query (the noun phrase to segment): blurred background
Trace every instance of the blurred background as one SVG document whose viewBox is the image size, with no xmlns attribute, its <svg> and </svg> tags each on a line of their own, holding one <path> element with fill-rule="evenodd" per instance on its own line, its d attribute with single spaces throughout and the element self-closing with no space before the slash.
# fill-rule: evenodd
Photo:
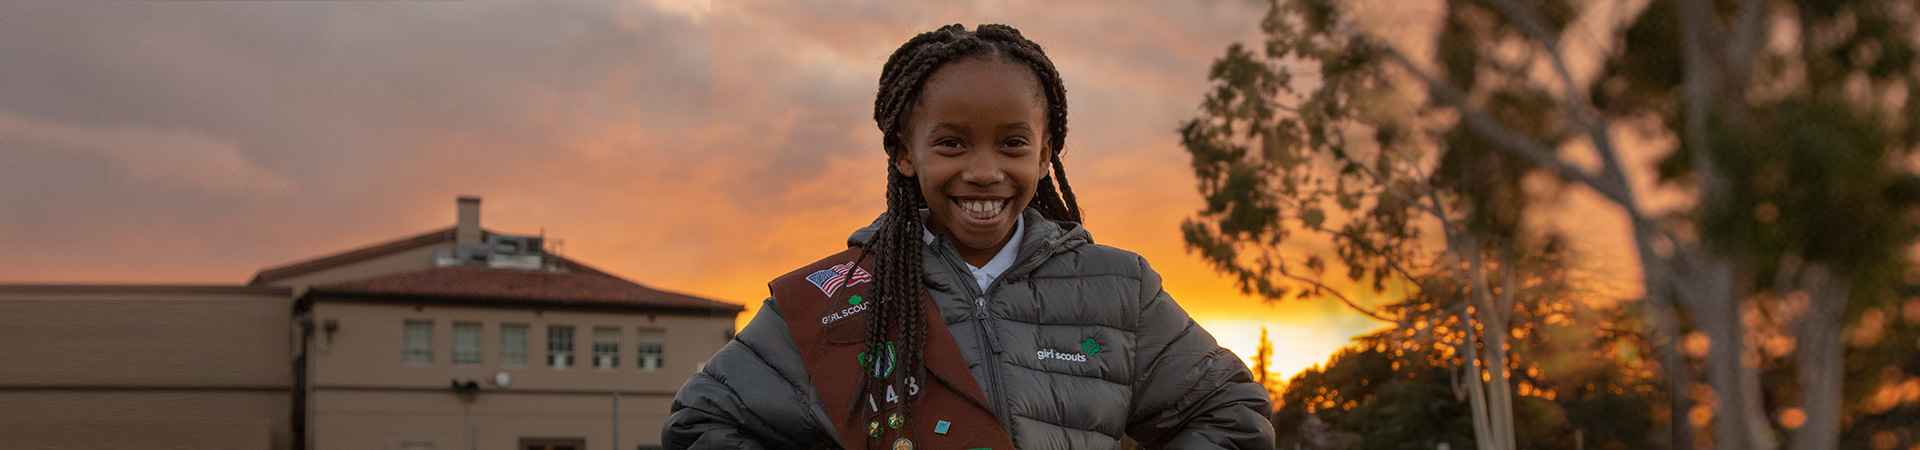
<svg viewBox="0 0 1920 450">
<path fill-rule="evenodd" d="M 1071 128 L 1064 160 L 1098 242 L 1144 254 L 1179 303 L 1270 386 L 1281 448 L 1920 448 L 1920 276 L 1911 270 L 1919 110 L 1907 100 L 1919 83 L 1917 3 L 1909 0 L 1428 0 L 1112 2 L 817 2 L 671 0 L 627 2 L 19 2 L 0 7 L 0 341 L 23 343 L 1 351 L 0 406 L 0 429 L 0 438 L 44 448 L 131 445 L 166 429 L 183 448 L 618 448 L 656 445 L 668 395 L 758 311 L 768 279 L 842 248 L 845 236 L 883 211 L 884 160 L 870 110 L 881 63 L 905 39 L 945 24 L 1009 23 L 1046 48 L 1067 83 Z"/>
</svg>

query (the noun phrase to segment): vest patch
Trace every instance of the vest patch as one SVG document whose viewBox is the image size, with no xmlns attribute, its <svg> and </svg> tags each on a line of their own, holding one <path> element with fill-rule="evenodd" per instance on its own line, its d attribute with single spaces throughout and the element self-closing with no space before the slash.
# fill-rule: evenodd
<svg viewBox="0 0 1920 450">
<path fill-rule="evenodd" d="M 860 249 L 852 248 L 776 278 L 769 286 L 788 331 L 797 346 L 819 400 L 828 405 L 843 404 L 852 409 L 832 422 L 834 433 L 850 448 L 880 447 L 904 437 L 914 437 L 910 445 L 921 448 L 960 449 L 983 448 L 1013 448 L 1002 425 L 993 414 L 987 398 L 974 379 L 949 330 L 936 313 L 913 319 L 926 327 L 925 358 L 919 370 L 903 373 L 894 352 L 885 342 L 869 343 L 864 334 L 872 302 L 869 269 L 857 270 L 853 261 Z M 890 415 L 910 401 L 921 414 L 901 415 L 897 426 Z M 951 428 L 966 432 L 942 434 L 924 432 L 938 427 L 936 421 L 949 421 Z M 869 394 L 856 392 L 863 379 L 884 384 Z M 918 300 L 936 312 L 931 296 L 923 293 Z"/>
</svg>

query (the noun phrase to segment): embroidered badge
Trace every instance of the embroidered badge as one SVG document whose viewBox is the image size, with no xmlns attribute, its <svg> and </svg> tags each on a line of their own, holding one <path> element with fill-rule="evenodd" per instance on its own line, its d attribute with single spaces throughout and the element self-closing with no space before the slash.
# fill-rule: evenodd
<svg viewBox="0 0 1920 450">
<path fill-rule="evenodd" d="M 898 413 L 894 413 L 889 417 L 888 424 L 890 428 L 897 429 L 905 424 L 904 416 Z"/>
<path fill-rule="evenodd" d="M 951 425 L 951 422 L 942 420 L 937 422 L 934 430 L 936 434 L 941 434 L 943 435 L 947 433 Z"/>
<path fill-rule="evenodd" d="M 871 421 L 869 427 L 869 431 L 870 437 L 879 437 L 881 431 L 881 427 L 880 422 L 876 421 Z"/>
<path fill-rule="evenodd" d="M 890 376 L 896 364 L 894 344 L 890 341 L 885 343 L 886 352 L 882 353 L 877 352 L 879 345 L 873 346 L 873 353 L 877 353 L 878 361 L 874 361 L 875 357 L 869 357 L 869 352 L 863 352 L 855 355 L 863 368 L 869 368 L 871 375 L 875 378 L 882 378 Z"/>
<path fill-rule="evenodd" d="M 1089 338 L 1083 342 L 1081 348 L 1089 356 L 1096 355 L 1101 349 L 1100 345 L 1092 338 Z"/>
<path fill-rule="evenodd" d="M 894 450 L 912 450 L 913 446 L 912 442 L 906 438 L 900 438 L 894 442 L 893 447 Z"/>
<path fill-rule="evenodd" d="M 830 297 L 840 288 L 853 286 L 861 283 L 873 281 L 871 275 L 863 269 L 855 266 L 852 262 L 834 266 L 830 269 L 824 269 L 807 276 L 806 279 L 817 287 L 826 295 Z"/>
</svg>

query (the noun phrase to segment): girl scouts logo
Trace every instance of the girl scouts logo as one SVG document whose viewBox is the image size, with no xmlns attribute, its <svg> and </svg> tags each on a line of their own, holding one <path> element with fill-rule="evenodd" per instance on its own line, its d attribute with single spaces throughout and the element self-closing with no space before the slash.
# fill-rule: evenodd
<svg viewBox="0 0 1920 450">
<path fill-rule="evenodd" d="M 830 269 L 821 270 L 807 276 L 806 279 L 822 291 L 826 296 L 831 297 L 840 287 L 848 287 L 862 283 L 872 281 L 871 275 L 863 269 L 855 266 L 853 262 L 850 262 L 834 266 Z M 849 277 L 849 269 L 852 273 Z"/>
<path fill-rule="evenodd" d="M 1100 345 L 1093 338 L 1089 338 L 1082 342 L 1080 349 L 1084 352 L 1079 354 L 1069 353 L 1054 349 L 1041 349 L 1036 352 L 1037 359 L 1042 361 L 1050 359 L 1063 361 L 1078 362 L 1083 363 L 1087 362 L 1089 357 L 1098 353 L 1101 349 Z"/>
</svg>

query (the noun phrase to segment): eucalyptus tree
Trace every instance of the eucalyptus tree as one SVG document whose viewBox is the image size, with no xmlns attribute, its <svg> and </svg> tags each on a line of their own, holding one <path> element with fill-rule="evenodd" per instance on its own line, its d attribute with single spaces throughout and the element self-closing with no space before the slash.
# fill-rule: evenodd
<svg viewBox="0 0 1920 450">
<path fill-rule="evenodd" d="M 1330 264 L 1313 256 L 1288 261 L 1281 246 L 1302 229 L 1330 236 L 1349 278 L 1382 290 L 1393 281 L 1410 283 L 1437 266 L 1461 269 L 1478 323 L 1504 331 L 1514 302 L 1512 263 L 1538 245 L 1518 228 L 1536 194 L 1522 183 L 1535 173 L 1590 190 L 1620 208 L 1631 227 L 1647 307 L 1670 380 L 1675 447 L 1692 447 L 1689 398 L 1679 394 L 1690 381 L 1674 344 L 1684 332 L 1697 331 L 1710 345 L 1705 359 L 1714 445 L 1729 449 L 1773 449 L 1779 445 L 1748 340 L 1750 312 L 1779 311 L 1767 320 L 1793 324 L 1797 386 L 1789 400 L 1807 419 L 1791 429 L 1794 448 L 1827 449 L 1838 443 L 1844 375 L 1840 331 L 1850 312 L 1886 303 L 1913 238 L 1912 206 L 1917 186 L 1905 162 L 1920 141 L 1920 73 L 1914 51 L 1920 2 L 1887 0 L 1654 0 L 1621 21 L 1585 20 L 1623 7 L 1619 2 L 1563 0 L 1438 0 L 1439 26 L 1412 41 L 1432 43 L 1432 49 L 1400 47 L 1359 24 L 1353 4 L 1335 0 L 1272 1 L 1262 25 L 1268 39 L 1258 53 L 1235 44 L 1215 64 L 1202 115 L 1180 128 L 1208 206 L 1182 227 L 1189 245 L 1247 291 L 1271 297 L 1331 295 L 1378 319 L 1406 321 L 1358 306 L 1319 278 Z M 1473 399 L 1476 441 L 1482 448 L 1513 448 L 1511 405 L 1500 370 L 1489 370 Z M 1630 167 L 1619 137 L 1631 129 L 1673 143 L 1657 168 Z M 1470 365 L 1505 368 L 1505 333 L 1483 333 L 1487 343 L 1465 345 Z M 1628 170 L 1658 170 L 1663 180 L 1655 189 L 1684 199 L 1678 207 L 1658 209 L 1628 176 Z M 1445 246 L 1428 245 L 1421 230 L 1439 230 Z"/>
<path fill-rule="evenodd" d="M 1400 68 L 1364 35 L 1353 32 L 1351 18 L 1330 1 L 1273 2 L 1261 25 L 1268 38 L 1259 52 L 1235 44 L 1211 67 L 1215 88 L 1206 95 L 1201 116 L 1182 124 L 1181 134 L 1208 206 L 1182 226 L 1187 243 L 1217 269 L 1234 277 L 1241 290 L 1271 299 L 1329 296 L 1370 317 L 1411 328 L 1412 319 L 1375 312 L 1330 285 L 1322 275 L 1332 267 L 1343 267 L 1347 278 L 1381 293 L 1395 287 L 1410 297 L 1432 292 L 1435 272 L 1460 276 L 1461 300 L 1445 311 L 1484 333 L 1467 333 L 1459 345 L 1461 376 L 1455 377 L 1468 394 L 1475 442 L 1487 449 L 1515 449 L 1511 371 L 1520 364 L 1508 357 L 1511 315 L 1520 300 L 1516 264 L 1539 247 L 1539 237 L 1522 229 L 1529 202 L 1523 182 L 1534 166 L 1529 159 L 1491 149 L 1487 138 L 1463 125 L 1444 120 L 1445 111 L 1402 85 Z M 1555 142 L 1567 139 L 1566 125 L 1553 114 L 1555 104 L 1546 92 L 1523 82 L 1525 65 L 1483 62 L 1475 48 L 1498 40 L 1474 25 L 1475 17 L 1447 17 L 1445 53 L 1456 58 L 1453 77 L 1484 77 L 1485 109 L 1523 127 L 1526 138 Z M 1283 246 L 1300 233 L 1331 240 L 1337 264 L 1316 253 L 1292 258 Z"/>
</svg>

